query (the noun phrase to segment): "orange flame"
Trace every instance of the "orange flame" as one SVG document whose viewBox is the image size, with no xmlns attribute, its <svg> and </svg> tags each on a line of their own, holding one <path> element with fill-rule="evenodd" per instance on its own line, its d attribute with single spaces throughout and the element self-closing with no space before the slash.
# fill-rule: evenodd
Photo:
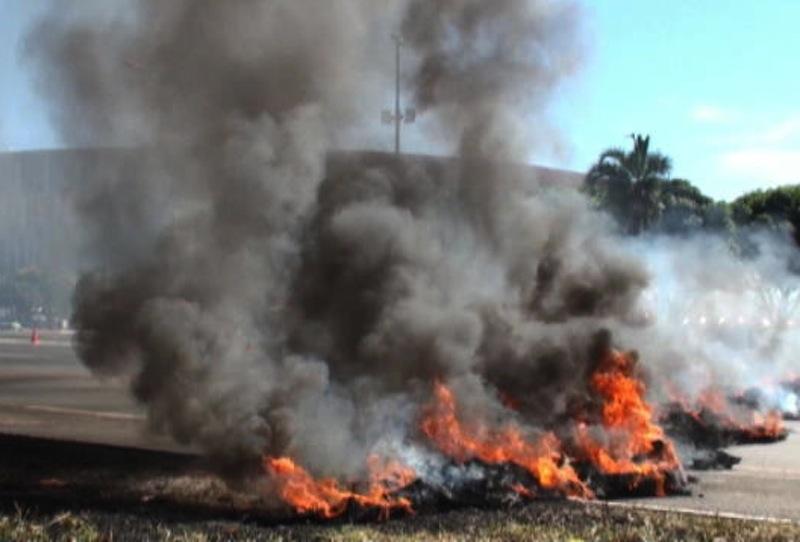
<svg viewBox="0 0 800 542">
<path fill-rule="evenodd" d="M 779 412 L 773 411 L 763 414 L 753 410 L 746 412 L 736 412 L 726 397 L 724 393 L 717 389 L 709 388 L 699 395 L 697 402 L 698 410 L 695 417 L 699 417 L 699 410 L 706 409 L 715 415 L 725 428 L 733 429 L 739 431 L 747 437 L 756 440 L 762 439 L 779 438 L 785 433 L 782 417 Z"/>
<path fill-rule="evenodd" d="M 710 413 L 714 418 L 713 422 L 723 429 L 735 431 L 748 439 L 757 440 L 781 439 L 786 433 L 782 416 L 779 412 L 772 410 L 765 414 L 742 407 L 735 407 L 721 390 L 712 387 L 708 387 L 702 391 L 694 401 L 694 406 L 690 406 L 689 401 L 673 388 L 669 388 L 671 398 L 681 409 L 703 425 L 710 422 L 703 417 L 704 412 Z"/>
<path fill-rule="evenodd" d="M 495 429 L 479 424 L 468 429 L 458 419 L 456 413 L 456 402 L 452 391 L 443 384 L 437 382 L 434 389 L 434 402 L 429 406 L 421 423 L 421 429 L 443 454 L 460 462 L 476 459 L 492 464 L 512 463 L 527 470 L 543 488 L 559 491 L 568 496 L 591 497 L 591 491 L 579 478 L 571 466 L 561 463 L 561 443 L 553 433 L 547 433 L 535 442 L 526 440 L 520 429 L 513 424 Z M 519 493 L 530 497 L 530 491 L 514 488 Z"/>
<path fill-rule="evenodd" d="M 666 473 L 680 468 L 680 463 L 672 442 L 666 437 L 662 428 L 655 423 L 653 410 L 645 399 L 646 389 L 644 383 L 633 375 L 635 361 L 631 356 L 621 352 L 611 351 L 601 362 L 591 378 L 590 385 L 603 400 L 602 413 L 602 423 L 609 436 L 609 442 L 605 447 L 592 437 L 584 424 L 579 425 L 576 434 L 576 439 L 579 449 L 603 474 L 635 474 L 634 487 L 646 478 L 655 480 L 657 493 L 663 496 Z"/>
<path fill-rule="evenodd" d="M 780 438 L 786 434 L 786 430 L 784 426 L 782 413 L 773 410 L 763 414 L 756 412 L 752 412 L 752 422 L 749 428 L 751 435 L 757 439 Z"/>
<path fill-rule="evenodd" d="M 402 497 L 391 497 L 390 492 L 406 486 L 416 478 L 414 471 L 396 461 L 382 461 L 376 456 L 371 456 L 368 461 L 370 473 L 369 487 L 362 493 L 346 490 L 334 479 L 329 478 L 316 480 L 304 469 L 288 457 L 272 458 L 268 457 L 263 460 L 265 468 L 276 482 L 281 498 L 301 514 L 315 514 L 328 519 L 339 516 L 346 511 L 349 503 L 353 502 L 364 508 L 374 508 L 379 510 L 380 518 L 385 519 L 395 510 L 412 513 L 411 501 Z"/>
<path fill-rule="evenodd" d="M 655 481 L 657 494 L 664 494 L 668 474 L 681 468 L 674 446 L 654 419 L 653 409 L 645 400 L 645 384 L 634 375 L 635 360 L 627 354 L 610 350 L 591 376 L 589 384 L 602 401 L 598 414 L 606 435 L 602 443 L 592 435 L 585 423 L 577 424 L 574 438 L 566 449 L 573 451 L 578 460 L 592 464 L 602 473 L 612 475 L 628 475 L 632 477 L 631 488 L 636 487 L 644 480 Z M 516 481 L 510 489 L 527 498 L 535 498 L 539 488 L 569 497 L 592 498 L 595 494 L 580 477 L 566 458 L 563 444 L 552 431 L 532 440 L 513 420 L 493 428 L 481 420 L 465 424 L 458 419 L 455 394 L 446 385 L 436 382 L 433 401 L 423 410 L 420 428 L 440 452 L 455 461 L 462 463 L 474 459 L 489 464 L 513 464 L 527 471 L 537 482 L 536 488 Z M 396 495 L 396 491 L 407 486 L 416 479 L 416 472 L 396 461 L 373 456 L 368 459 L 369 479 L 362 489 L 346 487 L 333 478 L 316 479 L 289 457 L 264 458 L 264 467 L 275 482 L 280 496 L 299 513 L 331 518 L 344 514 L 350 503 L 378 510 L 381 518 L 386 518 L 394 511 L 413 512 L 410 500 Z"/>
</svg>

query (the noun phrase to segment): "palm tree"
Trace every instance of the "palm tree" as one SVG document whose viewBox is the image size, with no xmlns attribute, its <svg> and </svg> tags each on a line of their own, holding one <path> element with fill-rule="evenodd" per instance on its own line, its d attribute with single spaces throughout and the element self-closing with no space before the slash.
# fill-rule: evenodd
<svg viewBox="0 0 800 542">
<path fill-rule="evenodd" d="M 649 152 L 650 137 L 636 134 L 630 134 L 634 144 L 632 151 L 628 152 L 618 148 L 611 148 L 602 153 L 598 161 L 589 171 L 585 180 L 586 189 L 599 204 L 610 211 L 626 228 L 629 234 L 636 235 L 647 229 L 658 219 L 660 212 L 659 190 L 661 182 L 668 179 L 671 168 L 671 161 L 667 156 L 656 152 Z"/>
</svg>

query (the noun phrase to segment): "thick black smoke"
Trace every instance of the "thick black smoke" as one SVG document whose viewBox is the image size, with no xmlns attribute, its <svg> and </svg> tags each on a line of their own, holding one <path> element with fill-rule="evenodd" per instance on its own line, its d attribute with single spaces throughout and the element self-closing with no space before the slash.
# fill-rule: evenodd
<svg viewBox="0 0 800 542">
<path fill-rule="evenodd" d="M 599 343 L 609 339 L 597 330 L 627 323 L 646 276 L 634 261 L 612 249 L 605 223 L 578 194 L 539 186 L 525 168 L 506 165 L 529 152 L 519 118 L 543 116 L 547 101 L 579 63 L 578 13 L 573 3 L 538 0 L 415 0 L 395 3 L 391 10 L 371 0 L 173 0 L 127 1 L 110 14 L 106 3 L 56 3 L 27 40 L 35 72 L 65 139 L 70 143 L 124 146 L 113 166 L 87 177 L 74 195 L 86 231 L 89 266 L 75 293 L 76 347 L 82 360 L 99 375 L 130 375 L 134 396 L 146 406 L 151 424 L 232 464 L 267 454 L 291 454 L 317 473 L 341 475 L 356 473 L 371 450 L 413 438 L 414 417 L 436 378 L 454 387 L 467 414 L 501 413 L 499 391 L 519 398 L 521 413 L 532 431 L 552 425 L 567 411 L 570 395 L 581 394 Z M 325 168 L 326 152 L 343 132 L 359 127 L 365 76 L 391 59 L 389 29 L 402 28 L 412 63 L 411 90 L 419 106 L 460 151 L 460 161 L 404 160 L 349 154 L 333 155 Z"/>
</svg>

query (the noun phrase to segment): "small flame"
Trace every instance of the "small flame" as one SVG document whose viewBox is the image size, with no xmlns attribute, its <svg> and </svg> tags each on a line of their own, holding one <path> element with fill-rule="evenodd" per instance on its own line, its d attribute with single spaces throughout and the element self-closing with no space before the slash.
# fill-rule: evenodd
<svg viewBox="0 0 800 542">
<path fill-rule="evenodd" d="M 391 492 L 406 486 L 416 478 L 414 471 L 394 460 L 384 461 L 375 456 L 371 456 L 368 462 L 370 473 L 369 487 L 362 493 L 351 491 L 340 486 L 339 482 L 329 478 L 316 480 L 304 469 L 288 457 L 264 458 L 264 466 L 278 486 L 279 496 L 300 514 L 315 514 L 328 519 L 339 516 L 346 511 L 349 503 L 353 502 L 364 508 L 377 508 L 382 519 L 388 518 L 391 512 L 395 510 L 413 513 L 411 503 L 407 498 L 390 496 Z"/>
<path fill-rule="evenodd" d="M 752 423 L 749 429 L 755 438 L 779 438 L 785 434 L 786 430 L 783 423 L 783 416 L 774 409 L 764 414 L 757 412 L 752 412 Z"/>
<path fill-rule="evenodd" d="M 602 423 L 608 434 L 610 442 L 604 446 L 591 436 L 585 424 L 578 424 L 576 438 L 579 450 L 604 474 L 634 474 L 633 487 L 645 479 L 653 479 L 656 483 L 656 492 L 660 495 L 665 494 L 665 482 L 667 473 L 680 469 L 680 463 L 673 444 L 666 436 L 663 430 L 654 420 L 653 410 L 645 399 L 646 389 L 644 383 L 634 376 L 635 361 L 633 356 L 612 350 L 601 362 L 591 378 L 590 383 L 593 389 L 602 399 Z"/>
<path fill-rule="evenodd" d="M 527 470 L 538 482 L 542 488 L 559 491 L 568 496 L 581 497 L 590 497 L 592 492 L 578 477 L 573 468 L 562 462 L 561 443 L 553 433 L 547 433 L 534 442 L 527 440 L 520 429 L 512 423 L 495 429 L 480 424 L 467 428 L 457 418 L 455 397 L 450 389 L 438 381 L 434 388 L 434 400 L 427 410 L 421 424 L 421 429 L 443 454 L 459 462 L 477 459 L 490 464 L 512 463 Z M 528 487 L 524 492 L 516 488 L 516 492 L 529 497 L 533 492 Z"/>
<path fill-rule="evenodd" d="M 724 430 L 734 431 L 740 435 L 743 440 L 764 440 L 779 439 L 785 436 L 786 432 L 781 414 L 774 410 L 763 413 L 751 408 L 747 408 L 742 405 L 733 405 L 725 393 L 716 388 L 710 387 L 703 390 L 697 397 L 692 404 L 672 387 L 667 387 L 673 402 L 703 426 L 713 424 Z"/>
</svg>

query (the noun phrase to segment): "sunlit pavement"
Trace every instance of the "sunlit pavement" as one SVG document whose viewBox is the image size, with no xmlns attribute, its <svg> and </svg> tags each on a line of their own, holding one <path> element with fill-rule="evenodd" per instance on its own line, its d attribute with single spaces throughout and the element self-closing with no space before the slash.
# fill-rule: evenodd
<svg viewBox="0 0 800 542">
<path fill-rule="evenodd" d="M 729 471 L 691 471 L 700 481 L 692 486 L 692 496 L 661 499 L 647 499 L 636 501 L 637 505 L 660 508 L 682 509 L 705 512 L 788 519 L 800 521 L 800 422 L 785 422 L 790 432 L 788 438 L 779 443 L 730 447 L 726 451 L 742 458 L 742 462 Z"/>
<path fill-rule="evenodd" d="M 41 332 L 37 345 L 31 342 L 30 332 L 0 332 L 0 432 L 12 433 L 161 449 L 180 449 L 167 438 L 154 436 L 148 432 L 143 411 L 130 397 L 123 382 L 104 382 L 97 379 L 77 360 L 71 346 L 72 334 L 57 332 Z"/>
<path fill-rule="evenodd" d="M 159 449 L 183 450 L 167 438 L 149 435 L 143 410 L 131 400 L 122 382 L 102 382 L 96 379 L 80 363 L 71 349 L 71 335 L 57 332 L 40 333 L 38 346 L 31 343 L 30 332 L 0 333 L 0 432 L 12 433 Z M 732 471 L 716 471 L 690 472 L 701 480 L 693 486 L 693 496 L 625 501 L 636 506 L 693 510 L 707 512 L 800 520 L 800 422 L 788 422 L 789 438 L 777 444 L 740 446 L 727 450 L 743 459 Z"/>
</svg>

